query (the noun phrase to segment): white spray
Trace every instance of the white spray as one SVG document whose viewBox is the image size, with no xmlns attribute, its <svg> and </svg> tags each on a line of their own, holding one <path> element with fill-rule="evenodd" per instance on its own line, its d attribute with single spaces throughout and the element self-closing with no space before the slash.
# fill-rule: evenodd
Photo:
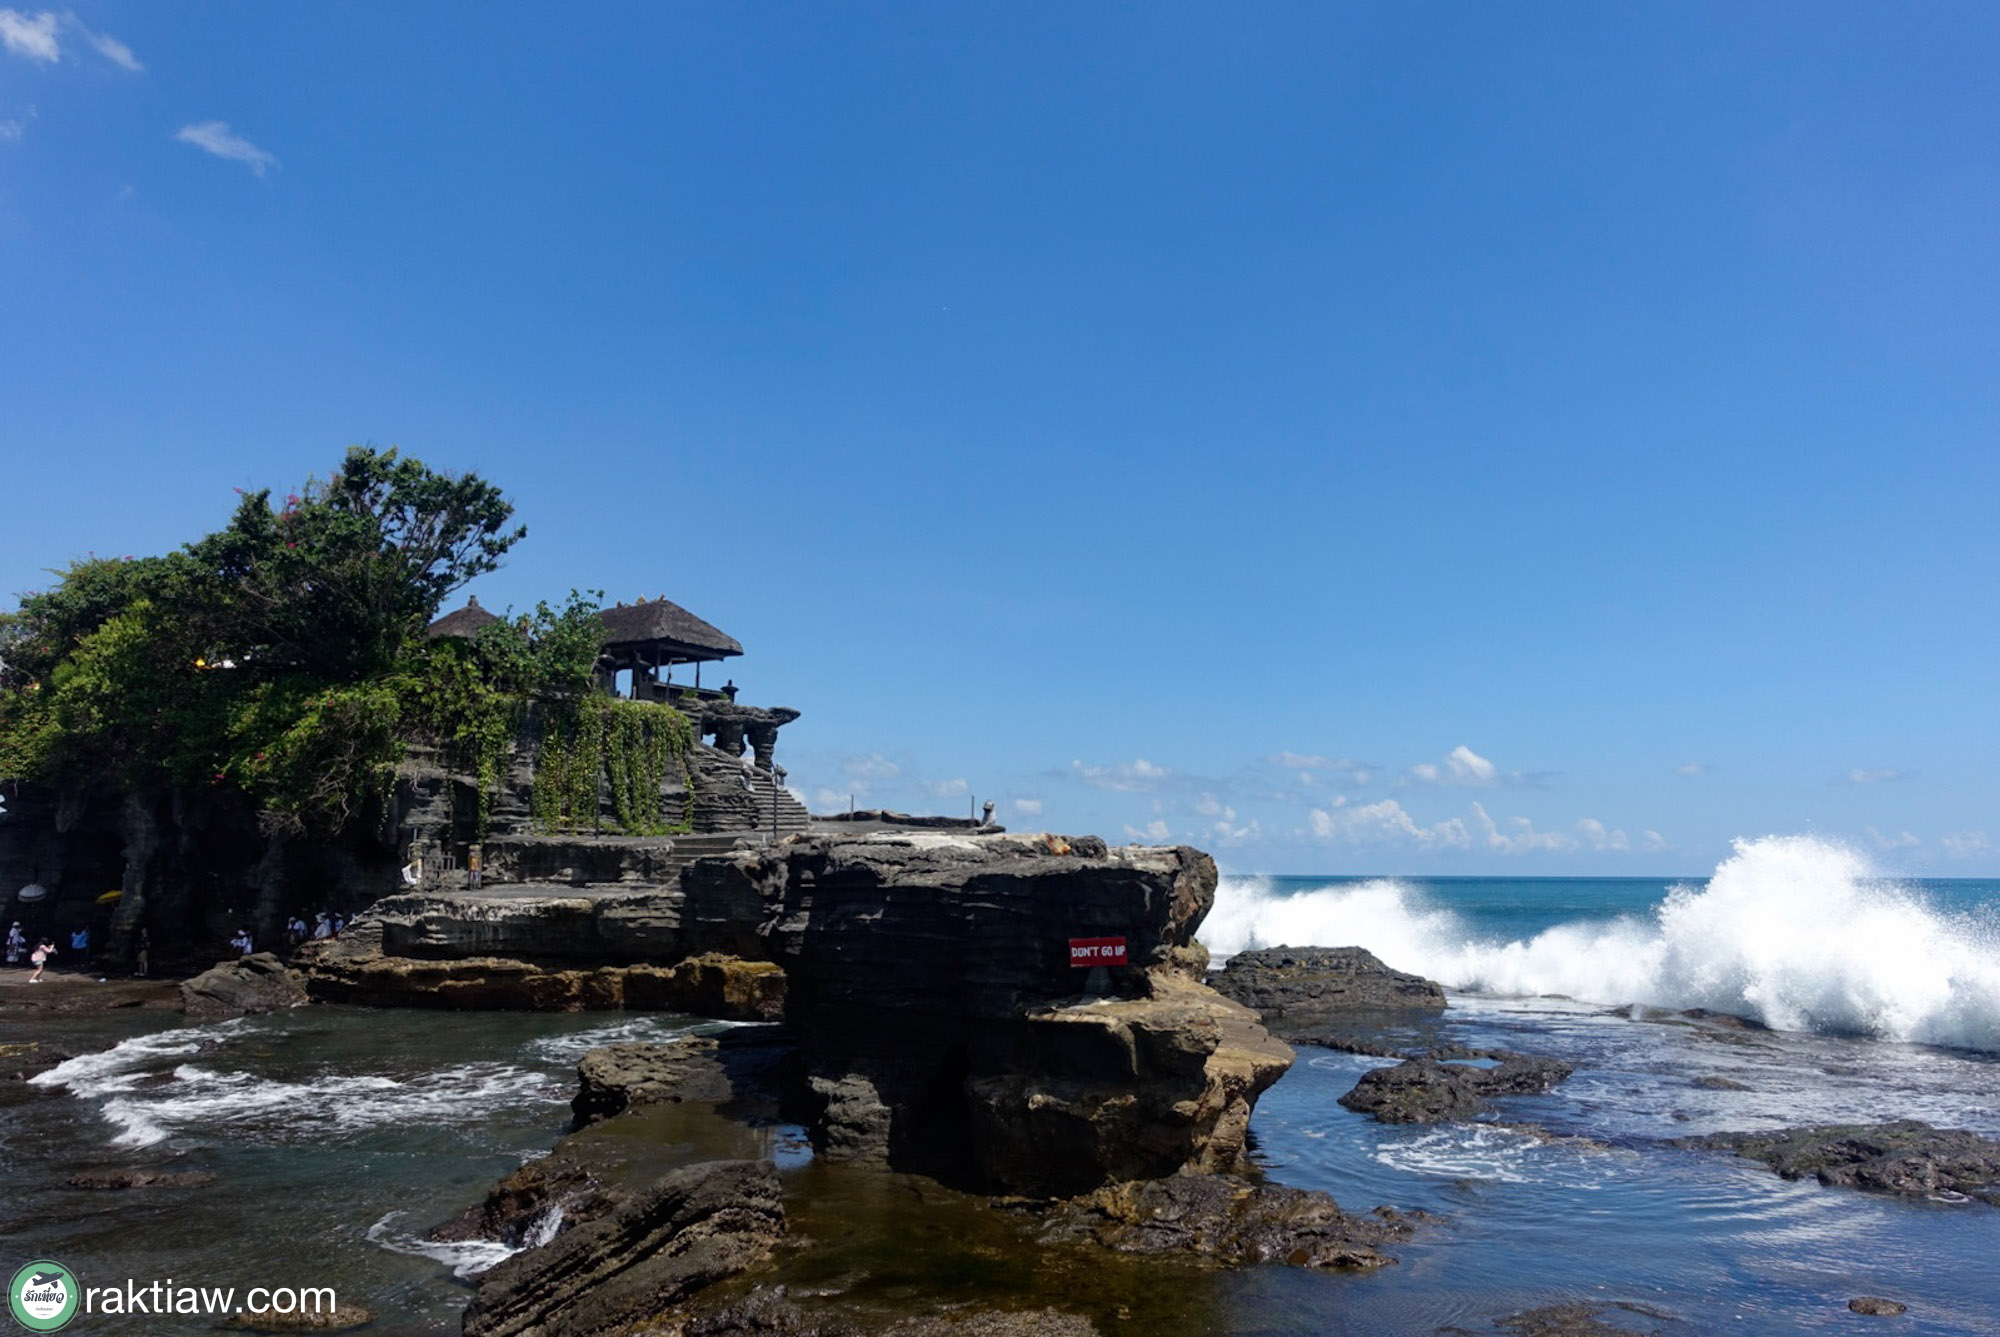
<svg viewBox="0 0 2000 1337">
<path fill-rule="evenodd" d="M 1201 936 L 1219 959 L 1246 948 L 1268 945 L 1364 945 L 1391 966 L 1429 976 L 1453 988 L 1507 995 L 1560 994 L 1591 1001 L 1705 1008 L 1753 1017 L 1779 1029 L 1828 1031 L 2000 1051 L 2000 946 L 1990 925 L 1940 912 L 1911 890 L 1879 880 L 1853 851 L 1808 836 L 1742 840 L 1703 887 L 1676 887 L 1650 917 L 1560 924 L 1524 941 L 1476 940 L 1455 914 L 1424 905 L 1414 889 L 1389 879 L 1281 896 L 1256 880 L 1226 879 Z"/>
</svg>

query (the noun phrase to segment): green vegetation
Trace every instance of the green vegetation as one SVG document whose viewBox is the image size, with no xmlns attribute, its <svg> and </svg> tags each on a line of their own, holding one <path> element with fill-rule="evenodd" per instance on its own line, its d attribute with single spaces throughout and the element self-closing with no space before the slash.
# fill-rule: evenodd
<svg viewBox="0 0 2000 1337">
<path fill-rule="evenodd" d="M 371 796 L 386 794 L 409 741 L 436 746 L 449 764 L 478 777 L 480 829 L 531 699 L 553 714 L 597 721 L 598 753 L 610 766 L 621 821 L 636 829 L 660 824 L 645 814 L 644 785 L 687 749 L 688 721 L 670 709 L 636 725 L 586 699 L 601 639 L 594 598 L 574 591 L 565 605 L 490 625 L 471 639 L 427 639 L 423 631 L 447 594 L 495 567 L 526 530 L 509 526 L 513 506 L 477 475 L 444 475 L 398 453 L 355 447 L 335 473 L 274 504 L 268 491 L 245 493 L 226 527 L 166 556 L 78 561 L 0 620 L 0 777 L 71 790 L 108 786 L 160 793 L 232 787 L 249 797 L 272 830 L 332 835 L 357 820 Z"/>
<path fill-rule="evenodd" d="M 601 781 L 608 781 L 618 829 L 624 834 L 638 836 L 686 833 L 692 829 L 694 787 L 687 762 L 695 740 L 692 722 L 672 707 L 589 695 L 552 706 L 544 716 L 532 801 L 535 822 L 545 833 L 597 828 Z M 668 825 L 661 812 L 661 785 L 676 773 L 688 797 L 681 821 Z"/>
</svg>

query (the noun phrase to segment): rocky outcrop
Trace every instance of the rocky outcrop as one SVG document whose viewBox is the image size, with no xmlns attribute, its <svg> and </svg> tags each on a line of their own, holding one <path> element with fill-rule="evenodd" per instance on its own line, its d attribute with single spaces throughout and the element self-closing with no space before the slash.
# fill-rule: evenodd
<svg viewBox="0 0 2000 1337">
<path fill-rule="evenodd" d="M 785 1230 L 778 1178 L 769 1163 L 724 1160 L 672 1172 L 605 1215 L 562 1232 L 542 1246 L 508 1258 L 483 1275 L 462 1323 L 466 1337 L 575 1337 L 625 1328 L 670 1310 L 701 1289 L 737 1273 L 765 1257 Z"/>
<path fill-rule="evenodd" d="M 1272 1186 L 1233 1176 L 1185 1173 L 1159 1179 L 1115 1184 L 1055 1206 L 1046 1219 L 1044 1241 L 1083 1240 L 1124 1252 L 1185 1255 L 1231 1265 L 1275 1262 L 1317 1268 L 1371 1269 L 1396 1261 L 1381 1251 L 1383 1245 L 1409 1236 L 1416 1220 L 1382 1208 L 1372 1216 L 1348 1215 L 1325 1193 Z"/>
<path fill-rule="evenodd" d="M 439 959 L 393 954 L 384 950 L 384 925 L 371 919 L 357 924 L 339 940 L 307 955 L 306 987 L 316 1000 L 386 1006 L 548 1011 L 633 1009 L 686 1012 L 729 1020 L 760 1021 L 777 1019 L 784 1010 L 785 980 L 783 969 L 768 961 L 748 961 L 711 953 L 670 964 L 650 963 L 595 966 L 484 956 Z"/>
<path fill-rule="evenodd" d="M 660 1007 L 740 1019 L 785 1017 L 801 1061 L 791 1105 L 824 1156 L 871 1160 L 998 1188 L 1049 1194 L 1084 1192 L 1110 1180 L 1241 1168 L 1253 1102 L 1293 1061 L 1250 1012 L 1201 984 L 1207 954 L 1193 938 L 1217 886 L 1213 860 L 1192 848 L 1108 847 L 1099 839 L 978 832 L 810 834 L 693 861 L 674 890 L 577 895 L 436 893 L 389 898 L 337 943 L 313 951 L 308 986 L 319 999 L 411 1006 L 540 1008 Z M 1078 970 L 1069 945 L 1076 938 L 1121 942 L 1123 963 Z M 592 1094 L 580 1116 L 601 1114 Z"/>
<path fill-rule="evenodd" d="M 296 1006 L 309 1001 L 303 977 L 270 953 L 259 953 L 221 964 L 180 984 L 182 1010 L 193 1018 L 216 1019 L 258 1014 Z"/>
<path fill-rule="evenodd" d="M 65 1187 L 76 1189 L 117 1191 L 140 1188 L 174 1188 L 203 1186 L 217 1181 L 217 1174 L 202 1171 L 172 1172 L 126 1169 L 71 1175 L 64 1180 Z"/>
<path fill-rule="evenodd" d="M 906 1317 L 886 1323 L 872 1316 L 830 1314 L 823 1303 L 809 1312 L 791 1300 L 781 1285 L 718 1310 L 692 1318 L 681 1331 L 685 1337 L 1094 1337 L 1100 1330 L 1085 1317 L 1051 1308 L 1018 1311 L 947 1309 L 937 1314 Z"/>
<path fill-rule="evenodd" d="M 431 1231 L 430 1238 L 445 1242 L 481 1240 L 499 1243 L 511 1249 L 533 1248 L 553 1237 L 557 1227 L 566 1224 L 572 1229 L 609 1212 L 615 1204 L 592 1167 L 570 1155 L 560 1146 L 550 1154 L 528 1162 L 499 1181 L 481 1202 Z"/>
<path fill-rule="evenodd" d="M 1871 1296 L 1858 1296 L 1848 1301 L 1847 1308 L 1854 1313 L 1871 1316 L 1899 1316 L 1908 1312 L 1908 1305 L 1885 1297 Z"/>
<path fill-rule="evenodd" d="M 879 833 L 859 836 L 809 836 L 692 865 L 685 876 L 690 903 L 762 907 L 761 947 L 787 971 L 787 1012 L 806 1070 L 802 1115 L 823 1154 L 981 1180 L 993 1186 L 1044 1193 L 1083 1192 L 1110 1179 L 1159 1176 L 1186 1166 L 1231 1170 L 1240 1164 L 1251 1105 L 1292 1059 L 1247 1011 L 1222 999 L 1185 972 L 1201 958 L 1192 936 L 1212 903 L 1217 878 L 1212 860 L 1193 849 L 1108 848 L 1101 840 L 1034 835 Z M 1082 995 L 1091 973 L 1072 966 L 1070 941 L 1111 937 L 1124 942 L 1126 963 L 1105 968 L 1102 998 Z"/>
<path fill-rule="evenodd" d="M 1366 1073 L 1338 1103 L 1387 1123 L 1433 1123 L 1474 1117 L 1485 1111 L 1488 1098 L 1543 1093 L 1569 1077 L 1573 1067 L 1555 1059 L 1517 1054 L 1510 1051 L 1447 1048 Z"/>
<path fill-rule="evenodd" d="M 1339 1018 L 1358 1013 L 1441 1012 L 1446 1006 L 1445 990 L 1435 982 L 1388 967 L 1366 949 L 1358 947 L 1312 948 L 1280 947 L 1239 952 L 1208 980 L 1219 993 L 1257 1012 L 1274 1034 L 1299 1039 Z"/>
<path fill-rule="evenodd" d="M 571 1104 L 578 1128 L 640 1105 L 689 1101 L 710 1104 L 724 1110 L 771 1100 L 778 1086 L 777 1069 L 786 1051 L 784 1037 L 777 1027 L 741 1027 L 714 1036 L 686 1036 L 664 1043 L 623 1043 L 592 1049 L 578 1064 L 579 1089 Z"/>
<path fill-rule="evenodd" d="M 1673 1320 L 1673 1315 L 1654 1306 L 1630 1301 L 1613 1301 L 1606 1303 L 1566 1302 L 1515 1313 L 1493 1320 L 1492 1327 L 1515 1337 L 1660 1337 L 1664 1330 L 1657 1327 L 1635 1329 L 1624 1325 L 1636 1319 Z M 1440 1329 L 1440 1333 L 1472 1337 L 1468 1330 L 1454 1326 Z"/>
<path fill-rule="evenodd" d="M 1249 1012 L 1184 976 L 1163 969 L 1147 976 L 1147 997 L 1086 1002 L 1032 1011 L 1021 1020 L 1000 1072 L 970 1075 L 966 1082 L 978 1167 L 995 1183 L 1030 1192 L 1075 1192 L 1111 1180 L 1149 1179 L 1187 1168 L 1216 1172 L 1245 1171 L 1248 1124 L 1256 1099 L 1291 1066 L 1293 1051 L 1270 1036 Z"/>
<path fill-rule="evenodd" d="M 2000 1143 L 1965 1130 L 1941 1130 L 1919 1121 L 1908 1120 L 1874 1125 L 1821 1125 L 1766 1132 L 1734 1132 L 1674 1140 L 1673 1145 L 1702 1150 L 1726 1150 L 1762 1162 L 1784 1178 L 1795 1180 L 1811 1175 L 1824 1185 L 1923 1198 L 1976 1198 L 2000 1207 Z"/>
</svg>

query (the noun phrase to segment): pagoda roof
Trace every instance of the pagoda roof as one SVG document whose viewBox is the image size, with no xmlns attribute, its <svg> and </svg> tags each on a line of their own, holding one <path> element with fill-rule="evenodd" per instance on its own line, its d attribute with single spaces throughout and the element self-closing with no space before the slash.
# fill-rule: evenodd
<svg viewBox="0 0 2000 1337">
<path fill-rule="evenodd" d="M 476 596 L 469 596 L 466 606 L 440 617 L 430 623 L 425 634 L 432 639 L 449 637 L 470 638 L 485 627 L 500 621 L 499 617 L 479 605 Z"/>
<path fill-rule="evenodd" d="M 719 659 L 743 654 L 743 646 L 734 638 L 664 597 L 601 609 L 598 616 L 605 629 L 605 649 L 613 651 L 646 647 L 664 650 L 683 661 Z"/>
</svg>

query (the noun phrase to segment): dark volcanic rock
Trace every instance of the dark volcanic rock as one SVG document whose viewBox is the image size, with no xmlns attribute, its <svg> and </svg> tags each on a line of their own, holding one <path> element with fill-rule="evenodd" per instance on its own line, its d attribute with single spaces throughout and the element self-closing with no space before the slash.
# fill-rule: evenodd
<svg viewBox="0 0 2000 1337">
<path fill-rule="evenodd" d="M 239 960 L 220 964 L 180 984 L 183 1011 L 193 1018 L 214 1019 L 250 1015 L 297 1006 L 308 1001 L 303 977 L 270 953 L 258 953 Z"/>
<path fill-rule="evenodd" d="M 1099 1330 L 1086 1318 L 1050 1308 L 1026 1311 L 948 1309 L 936 1314 L 907 1317 L 884 1325 L 878 1318 L 854 1316 L 822 1307 L 810 1312 L 791 1301 L 782 1285 L 688 1322 L 684 1337 L 1094 1337 Z"/>
<path fill-rule="evenodd" d="M 805 1098 L 798 1112 L 823 1155 L 872 1160 L 1034 1193 L 1073 1194 L 1115 1179 L 1155 1177 L 1191 1164 L 1214 1171 L 1238 1168 L 1254 1099 L 1289 1066 L 1291 1055 L 1247 1011 L 1210 991 L 1187 973 L 1203 960 L 1192 936 L 1214 900 L 1214 861 L 1192 848 L 1108 847 L 1101 840 L 1038 835 L 881 833 L 806 837 L 693 863 L 683 879 L 691 903 L 759 908 L 761 943 L 787 973 L 787 1016 L 805 1063 Z M 1081 997 L 1089 973 L 1072 966 L 1072 938 L 1122 938 L 1128 964 L 1106 968 L 1109 997 Z"/>
<path fill-rule="evenodd" d="M 1432 1123 L 1473 1117 L 1484 1110 L 1487 1098 L 1545 1092 L 1570 1076 L 1573 1067 L 1554 1059 L 1523 1055 L 1501 1050 L 1446 1049 L 1366 1073 L 1338 1103 L 1387 1123 Z M 1494 1060 L 1491 1068 L 1457 1060 Z"/>
<path fill-rule="evenodd" d="M 561 1222 L 573 1228 L 606 1213 L 615 1201 L 603 1193 L 595 1173 L 560 1150 L 527 1163 L 497 1182 L 483 1201 L 431 1232 L 431 1239 L 442 1241 L 490 1240 L 518 1249 L 536 1243 L 547 1231 L 554 1210 L 562 1210 Z"/>
<path fill-rule="evenodd" d="M 622 1043 L 588 1051 L 578 1064 L 579 1090 L 571 1103 L 577 1128 L 613 1116 L 634 1105 L 662 1102 L 696 1101 L 723 1107 L 742 1100 L 775 1101 L 784 1034 L 775 1026 L 737 1028 L 714 1036 L 685 1036 L 663 1043 Z"/>
<path fill-rule="evenodd" d="M 1518 1337 L 1650 1337 L 1661 1332 L 1657 1327 L 1638 1330 L 1607 1321 L 1607 1313 L 1614 1310 L 1650 1319 L 1671 1319 L 1671 1315 L 1647 1305 L 1619 1301 L 1603 1305 L 1571 1302 L 1524 1311 L 1494 1321 L 1494 1327 Z"/>
<path fill-rule="evenodd" d="M 26 1080 L 58 1066 L 73 1056 L 65 1052 L 51 1048 L 37 1041 L 0 1043 L 0 1078 Z"/>
<path fill-rule="evenodd" d="M 1829 1125 L 1794 1128 L 1767 1133 L 1725 1133 L 1675 1140 L 1673 1145 L 1701 1150 L 1728 1150 L 1763 1163 L 1788 1180 L 1814 1175 L 1821 1184 L 1918 1197 L 1974 1197 L 2000 1206 L 2000 1143 L 1965 1130 L 1940 1130 L 1921 1122 L 1908 1120 L 1874 1125 Z"/>
<path fill-rule="evenodd" d="M 711 1162 L 671 1173 L 602 1217 L 560 1233 L 547 1245 L 510 1257 L 481 1277 L 477 1294 L 464 1313 L 465 1337 L 574 1337 L 615 1330 L 661 1315 L 704 1287 L 739 1272 L 765 1257 L 785 1229 L 779 1183 L 773 1167 L 761 1161 Z"/>
<path fill-rule="evenodd" d="M 1847 1308 L 1854 1313 L 1873 1316 L 1898 1316 L 1907 1312 L 1908 1306 L 1900 1302 L 1882 1297 L 1868 1296 L 1862 1296 L 1849 1300 Z"/>
<path fill-rule="evenodd" d="M 1085 1240 L 1124 1252 L 1151 1254 L 1184 1254 L 1234 1265 L 1277 1262 L 1310 1267 L 1372 1268 L 1396 1261 L 1379 1247 L 1410 1235 L 1414 1219 L 1383 1209 L 1374 1216 L 1348 1215 L 1325 1193 L 1258 1184 L 1236 1176 L 1184 1173 L 1160 1179 L 1113 1184 L 1055 1206 L 1042 1233 L 1044 1241 Z"/>
<path fill-rule="evenodd" d="M 119 1190 L 158 1187 L 194 1187 L 216 1182 L 218 1177 L 215 1173 L 197 1171 L 181 1172 L 163 1172 L 143 1170 L 114 1170 L 68 1176 L 64 1182 L 66 1187 L 90 1190 Z"/>
<path fill-rule="evenodd" d="M 1218 992 L 1258 1012 L 1268 1027 L 1284 1038 L 1302 1038 L 1307 1030 L 1323 1026 L 1336 1015 L 1353 1013 L 1438 1012 L 1447 1007 L 1443 987 L 1427 979 L 1390 968 L 1361 947 L 1315 948 L 1277 947 L 1238 953 L 1208 981 Z"/>
</svg>

